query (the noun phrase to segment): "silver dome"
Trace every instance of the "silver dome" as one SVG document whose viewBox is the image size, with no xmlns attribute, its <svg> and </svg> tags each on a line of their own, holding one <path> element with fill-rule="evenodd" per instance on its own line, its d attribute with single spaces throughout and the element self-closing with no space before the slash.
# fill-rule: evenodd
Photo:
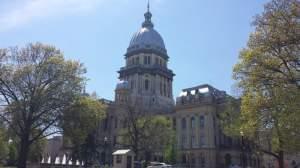
<svg viewBox="0 0 300 168">
<path fill-rule="evenodd" d="M 116 87 L 117 90 L 122 89 L 129 89 L 129 85 L 128 81 L 119 81 Z"/>
<path fill-rule="evenodd" d="M 146 49 L 147 50 L 153 50 L 166 55 L 167 53 L 163 39 L 159 33 L 153 28 L 154 26 L 151 20 L 152 15 L 150 11 L 149 12 L 149 7 L 148 5 L 148 10 L 145 14 L 145 20 L 142 25 L 142 27 L 139 31 L 134 34 L 130 42 L 129 46 L 127 50 L 127 53 L 129 53 Z"/>
<path fill-rule="evenodd" d="M 141 49 L 153 49 L 161 51 L 165 51 L 165 45 L 163 40 L 161 36 L 157 31 L 150 27 L 144 27 L 134 34 L 130 42 L 130 44 L 128 48 L 128 51 L 132 50 Z"/>
</svg>

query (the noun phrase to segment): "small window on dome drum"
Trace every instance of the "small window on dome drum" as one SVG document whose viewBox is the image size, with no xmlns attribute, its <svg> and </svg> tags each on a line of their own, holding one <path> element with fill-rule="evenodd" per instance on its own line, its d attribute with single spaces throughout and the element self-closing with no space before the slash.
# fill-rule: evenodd
<svg viewBox="0 0 300 168">
<path fill-rule="evenodd" d="M 149 56 L 148 55 L 147 60 L 148 64 L 151 64 L 151 57 Z"/>
<path fill-rule="evenodd" d="M 149 88 L 149 80 L 147 78 L 145 81 L 145 90 L 148 90 Z"/>
<path fill-rule="evenodd" d="M 145 56 L 144 55 L 143 60 L 143 61 L 146 66 L 147 62 L 147 57 Z"/>
</svg>

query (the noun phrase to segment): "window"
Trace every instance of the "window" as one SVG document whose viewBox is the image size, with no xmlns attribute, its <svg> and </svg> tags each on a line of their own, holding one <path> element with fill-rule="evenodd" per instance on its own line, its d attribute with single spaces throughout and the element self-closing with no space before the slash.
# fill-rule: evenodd
<svg viewBox="0 0 300 168">
<path fill-rule="evenodd" d="M 124 119 L 123 124 L 123 128 L 126 128 L 127 126 L 127 119 Z"/>
<path fill-rule="evenodd" d="M 115 135 L 113 138 L 113 146 L 116 146 L 117 142 L 117 137 Z"/>
<path fill-rule="evenodd" d="M 199 141 L 199 145 L 202 146 L 206 145 L 205 144 L 205 140 L 203 135 L 200 135 Z"/>
<path fill-rule="evenodd" d="M 108 120 L 109 119 L 105 118 L 104 123 L 104 131 L 106 131 L 108 127 Z"/>
<path fill-rule="evenodd" d="M 182 148 L 185 148 L 187 143 L 187 138 L 185 134 L 183 134 L 181 138 L 182 139 L 182 143 L 181 144 Z"/>
<path fill-rule="evenodd" d="M 186 120 L 187 119 L 183 118 L 182 117 L 181 124 L 182 129 L 186 129 Z"/>
<path fill-rule="evenodd" d="M 162 82 L 160 82 L 160 95 L 164 94 L 163 93 L 163 92 L 162 89 L 163 91 L 162 86 Z"/>
<path fill-rule="evenodd" d="M 118 128 L 118 118 L 116 116 L 115 121 L 115 128 Z"/>
<path fill-rule="evenodd" d="M 139 64 L 139 57 L 136 57 L 136 64 Z"/>
<path fill-rule="evenodd" d="M 204 128 L 205 122 L 204 124 L 205 120 L 204 122 L 204 116 L 200 116 L 199 120 L 200 126 L 200 128 Z"/>
<path fill-rule="evenodd" d="M 122 155 L 116 155 L 116 163 L 122 163 Z"/>
<path fill-rule="evenodd" d="M 194 129 L 196 125 L 195 120 L 195 118 L 193 116 L 191 119 L 191 128 Z"/>
<path fill-rule="evenodd" d="M 143 57 L 144 61 L 143 59 L 145 66 L 147 63 L 147 57 L 145 56 Z"/>
<path fill-rule="evenodd" d="M 149 80 L 147 78 L 145 81 L 145 90 L 149 90 Z"/>
<path fill-rule="evenodd" d="M 162 85 L 164 86 L 163 90 L 164 88 L 164 96 L 166 96 L 166 84 Z"/>
<path fill-rule="evenodd" d="M 131 89 L 135 88 L 134 87 L 134 82 L 135 81 L 131 80 L 130 85 Z"/>
<path fill-rule="evenodd" d="M 148 57 L 147 60 L 148 58 L 147 64 L 151 64 L 151 57 L 149 55 Z"/>
<path fill-rule="evenodd" d="M 197 147 L 196 144 L 196 139 L 195 135 L 192 135 L 191 140 L 192 148 L 196 148 Z"/>
<path fill-rule="evenodd" d="M 201 168 L 205 168 L 205 157 L 203 153 L 200 153 L 199 162 L 200 160 L 200 166 Z"/>
<path fill-rule="evenodd" d="M 155 58 L 155 64 L 158 65 L 159 63 L 158 58 Z"/>
<path fill-rule="evenodd" d="M 186 155 L 184 154 L 182 154 L 182 163 L 186 164 L 185 163 L 187 162 Z"/>
<path fill-rule="evenodd" d="M 194 154 L 190 154 L 191 159 L 191 163 L 192 165 L 190 166 L 194 167 L 196 163 L 196 160 Z"/>
<path fill-rule="evenodd" d="M 177 130 L 176 129 L 176 118 L 173 118 L 173 129 Z"/>
</svg>

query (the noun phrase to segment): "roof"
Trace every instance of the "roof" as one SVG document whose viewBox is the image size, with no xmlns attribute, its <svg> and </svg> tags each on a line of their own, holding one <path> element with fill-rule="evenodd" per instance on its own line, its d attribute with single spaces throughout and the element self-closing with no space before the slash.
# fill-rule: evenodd
<svg viewBox="0 0 300 168">
<path fill-rule="evenodd" d="M 132 151 L 129 149 L 122 149 L 124 150 L 119 150 L 115 151 L 112 155 L 123 155 L 128 153 Z"/>
<path fill-rule="evenodd" d="M 127 49 L 127 54 L 130 53 L 140 52 L 144 50 L 153 50 L 159 53 L 166 55 L 167 53 L 163 39 L 159 33 L 154 29 L 154 26 L 151 20 L 152 15 L 148 7 L 148 11 L 145 14 L 145 20 L 142 25 L 142 28 L 134 34 Z"/>
</svg>

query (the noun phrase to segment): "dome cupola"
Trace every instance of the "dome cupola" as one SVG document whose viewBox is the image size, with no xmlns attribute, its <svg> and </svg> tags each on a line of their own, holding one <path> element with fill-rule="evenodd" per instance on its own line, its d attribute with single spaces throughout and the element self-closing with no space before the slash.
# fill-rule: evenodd
<svg viewBox="0 0 300 168">
<path fill-rule="evenodd" d="M 168 58 L 167 53 L 167 51 L 165 47 L 164 41 L 160 34 L 154 29 L 154 25 L 151 20 L 152 16 L 152 15 L 149 8 L 149 2 L 148 5 L 148 9 L 146 13 L 144 14 L 145 18 L 145 20 L 142 24 L 142 26 L 139 31 L 136 32 L 132 37 L 128 49 L 127 47 L 127 52 L 124 56 L 128 56 L 141 52 L 149 52 L 156 53 L 166 58 Z"/>
</svg>

